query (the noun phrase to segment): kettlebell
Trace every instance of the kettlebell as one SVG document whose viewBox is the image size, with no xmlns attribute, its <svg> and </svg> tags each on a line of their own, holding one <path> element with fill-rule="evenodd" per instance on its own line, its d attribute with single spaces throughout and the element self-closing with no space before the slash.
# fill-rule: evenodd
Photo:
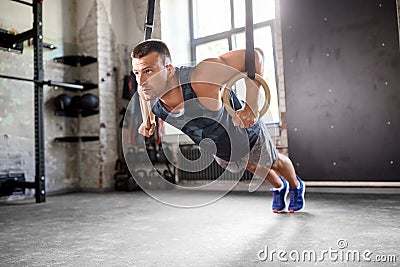
<svg viewBox="0 0 400 267">
<path fill-rule="evenodd" d="M 81 96 L 77 95 L 75 96 L 73 96 L 71 101 L 70 110 L 75 111 L 79 111 L 81 108 L 81 103 L 80 105 L 81 100 Z"/>
<path fill-rule="evenodd" d="M 54 99 L 54 103 L 57 111 L 65 111 L 69 109 L 71 105 L 72 101 L 72 97 L 66 94 L 60 94 Z"/>
<path fill-rule="evenodd" d="M 99 100 L 97 96 L 93 94 L 89 93 L 85 93 L 87 94 L 82 95 L 80 99 L 80 105 L 81 109 L 86 110 L 95 110 L 97 109 L 99 104 Z"/>
</svg>

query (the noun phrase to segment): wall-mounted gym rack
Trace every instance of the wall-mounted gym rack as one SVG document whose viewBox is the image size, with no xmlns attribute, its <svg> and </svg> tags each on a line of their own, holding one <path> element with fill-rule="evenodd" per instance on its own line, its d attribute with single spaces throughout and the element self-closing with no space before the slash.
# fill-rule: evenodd
<svg viewBox="0 0 400 267">
<path fill-rule="evenodd" d="M 34 79 L 29 79 L 0 74 L 0 78 L 9 79 L 32 82 L 34 83 L 34 91 L 35 143 L 35 182 L 26 182 L 20 177 L 11 177 L 10 174 L 6 177 L 9 181 L 7 188 L 8 192 L 12 192 L 12 187 L 17 190 L 21 188 L 34 188 L 36 203 L 46 202 L 45 175 L 45 157 L 44 134 L 44 121 L 43 110 L 44 106 L 43 85 L 63 87 L 75 90 L 80 90 L 85 89 L 83 85 L 63 83 L 62 82 L 44 81 L 43 54 L 43 50 L 44 46 L 42 28 L 43 24 L 42 19 L 42 10 L 43 0 L 34 0 L 30 3 L 19 0 L 9 0 L 15 2 L 32 7 L 33 17 L 33 25 L 32 29 L 26 31 L 18 34 L 12 32 L 0 31 L 0 47 L 4 48 L 8 51 L 16 51 L 22 53 L 21 44 L 27 40 L 32 40 L 34 55 Z"/>
<path fill-rule="evenodd" d="M 34 101 L 35 109 L 34 113 L 35 119 L 35 180 L 33 183 L 25 182 L 22 186 L 25 188 L 35 188 L 35 193 L 36 203 L 45 202 L 46 198 L 45 183 L 45 169 L 44 146 L 44 134 L 43 111 L 43 87 L 44 83 L 43 58 L 42 54 L 43 50 L 43 45 L 42 41 L 43 37 L 42 32 L 42 8 L 43 0 L 35 0 L 31 3 L 15 0 L 11 0 L 11 1 L 20 3 L 26 5 L 32 6 L 33 16 L 33 28 L 22 33 L 14 35 L 9 33 L 5 33 L 9 38 L 2 38 L 1 45 L 8 48 L 14 47 L 18 44 L 33 37 L 34 53 L 34 79 L 32 80 L 34 83 Z M 4 78 L 20 80 L 29 80 L 27 79 L 2 75 L 0 77 Z"/>
</svg>

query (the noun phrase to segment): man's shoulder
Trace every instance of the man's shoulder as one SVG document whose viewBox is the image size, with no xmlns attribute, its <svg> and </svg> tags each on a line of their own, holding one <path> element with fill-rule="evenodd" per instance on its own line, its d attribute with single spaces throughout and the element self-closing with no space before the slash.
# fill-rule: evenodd
<svg viewBox="0 0 400 267">
<path fill-rule="evenodd" d="M 175 67 L 175 71 L 179 79 L 180 83 L 190 83 L 191 81 L 191 75 L 193 71 L 195 68 L 195 66 L 177 66 L 179 67 Z"/>
<path fill-rule="evenodd" d="M 175 71 L 176 71 L 180 74 L 185 74 L 193 71 L 196 67 L 195 65 L 193 66 L 189 66 L 183 65 L 185 66 L 175 66 Z"/>
</svg>

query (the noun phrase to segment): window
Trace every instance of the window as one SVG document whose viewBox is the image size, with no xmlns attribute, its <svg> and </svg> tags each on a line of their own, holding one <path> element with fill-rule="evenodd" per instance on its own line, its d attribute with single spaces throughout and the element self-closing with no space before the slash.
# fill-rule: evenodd
<svg viewBox="0 0 400 267">
<path fill-rule="evenodd" d="M 190 0 L 191 35 L 192 51 L 192 62 L 198 62 L 209 57 L 213 57 L 232 50 L 245 48 L 245 0 Z M 275 17 L 275 9 L 274 0 L 253 0 L 254 41 L 255 47 L 261 48 L 264 52 L 264 78 L 267 82 L 270 88 L 271 96 L 271 102 L 268 113 L 260 119 L 267 123 L 280 123 L 280 118 L 278 104 L 278 98 L 276 82 L 274 46 L 274 29 L 273 25 Z M 245 93 L 244 82 L 240 82 L 235 86 L 239 96 L 243 98 Z M 260 102 L 264 101 L 263 98 Z"/>
</svg>

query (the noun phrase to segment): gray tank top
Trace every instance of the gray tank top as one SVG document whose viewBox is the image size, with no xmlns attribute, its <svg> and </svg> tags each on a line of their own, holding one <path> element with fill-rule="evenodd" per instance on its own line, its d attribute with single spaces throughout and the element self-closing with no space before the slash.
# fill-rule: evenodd
<svg viewBox="0 0 400 267">
<path fill-rule="evenodd" d="M 227 161 L 235 161 L 245 156 L 251 149 L 257 140 L 260 130 L 260 126 L 258 121 L 251 127 L 244 129 L 233 125 L 232 120 L 224 107 L 217 111 L 212 111 L 205 108 L 199 101 L 191 85 L 191 74 L 194 67 L 180 67 L 175 69 L 180 81 L 182 89 L 184 101 L 184 111 L 180 114 L 174 114 L 169 112 L 161 103 L 158 98 L 152 102 L 152 110 L 155 115 L 185 133 L 198 145 L 202 140 L 201 148 L 206 150 L 211 151 L 215 144 L 217 150 L 216 156 Z M 243 104 L 231 90 L 231 104 L 235 110 L 242 108 Z"/>
</svg>

